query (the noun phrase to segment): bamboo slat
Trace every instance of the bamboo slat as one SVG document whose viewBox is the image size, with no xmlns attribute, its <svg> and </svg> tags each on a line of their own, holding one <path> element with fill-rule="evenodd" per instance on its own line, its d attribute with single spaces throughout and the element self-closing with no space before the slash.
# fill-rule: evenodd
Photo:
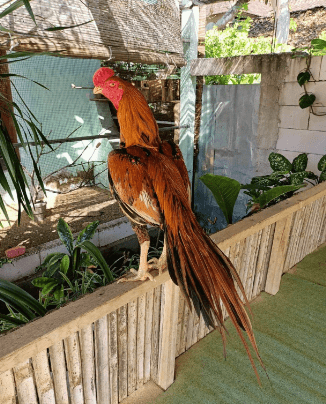
<svg viewBox="0 0 326 404">
<path fill-rule="evenodd" d="M 292 220 L 292 215 L 284 218 L 276 223 L 275 228 L 272 248 L 270 260 L 269 265 L 269 269 L 267 275 L 265 289 L 267 293 L 274 294 L 279 290 L 282 273 L 283 273 L 284 261 L 288 244 Z"/>
<path fill-rule="evenodd" d="M 110 404 L 109 374 L 109 364 L 108 341 L 108 325 L 107 316 L 104 316 L 95 322 L 95 353 L 96 373 L 96 377 L 97 399 L 99 403 L 106 403 Z"/>
<path fill-rule="evenodd" d="M 82 369 L 83 389 L 84 395 L 84 399 L 86 404 L 97 404 L 96 395 L 95 363 L 95 350 L 94 345 L 93 324 L 91 324 L 87 327 L 85 327 L 79 332 L 80 344 L 81 355 Z"/>
<path fill-rule="evenodd" d="M 297 262 L 300 262 L 304 256 L 306 240 L 307 240 L 308 232 L 308 227 L 309 225 L 312 208 L 312 204 L 310 204 L 305 207 L 302 226 L 299 239 L 298 250 Z"/>
<path fill-rule="evenodd" d="M 69 404 L 69 398 L 67 381 L 66 372 L 66 368 L 65 355 L 63 347 L 63 340 L 54 345 L 49 348 L 50 360 L 51 367 L 55 392 L 56 404 Z"/>
<path fill-rule="evenodd" d="M 269 269 L 271 253 L 272 253 L 272 249 L 275 231 L 276 223 L 273 223 L 273 224 L 269 226 L 271 230 L 270 229 L 270 234 L 269 236 L 267 253 L 265 259 L 264 267 L 264 271 L 262 273 L 261 284 L 260 282 L 259 290 L 261 291 L 265 290 L 267 276 Z"/>
<path fill-rule="evenodd" d="M 312 229 L 313 229 L 315 225 L 316 213 L 320 200 L 316 200 L 318 201 L 314 201 L 311 205 L 309 218 L 306 226 L 305 235 L 305 239 L 302 248 L 302 255 L 301 259 L 302 259 L 309 253 L 306 251 L 310 250 L 310 246 L 313 239 Z"/>
<path fill-rule="evenodd" d="M 290 245 L 288 249 L 289 258 L 288 259 L 288 264 L 289 268 L 296 264 L 295 259 L 297 251 L 297 247 L 299 242 L 299 236 L 301 229 L 302 223 L 303 209 L 301 209 L 295 213 L 295 218 L 294 223 L 292 229 L 292 234 L 290 240 Z"/>
<path fill-rule="evenodd" d="M 19 404 L 38 404 L 38 402 L 33 372 L 30 360 L 27 360 L 13 368 L 14 375 L 17 391 L 17 395 Z"/>
<path fill-rule="evenodd" d="M 188 322 L 189 324 L 190 311 L 187 302 L 185 302 L 184 307 L 183 318 L 181 330 L 180 340 L 180 344 L 179 351 L 181 355 L 186 349 L 187 330 Z"/>
<path fill-rule="evenodd" d="M 160 324 L 161 302 L 161 286 L 154 289 L 153 313 L 152 343 L 151 356 L 151 377 L 154 382 L 157 382 L 158 378 L 158 370 L 159 348 L 159 342 Z"/>
<path fill-rule="evenodd" d="M 182 353 L 180 351 L 181 339 L 181 335 L 183 324 L 183 318 L 184 312 L 185 300 L 183 296 L 181 294 L 179 301 L 178 314 L 177 333 L 176 352 L 176 356 L 178 356 Z"/>
<path fill-rule="evenodd" d="M 78 333 L 73 333 L 71 336 L 67 337 L 64 341 L 68 374 L 70 397 L 72 404 L 84 404 L 83 388 L 82 373 L 82 368 L 80 350 L 80 346 L 79 342 Z"/>
<path fill-rule="evenodd" d="M 161 317 L 160 321 L 161 323 L 159 341 L 159 353 L 158 372 L 157 383 L 161 388 L 165 390 L 172 384 L 174 380 L 175 358 L 175 354 L 177 331 L 178 305 L 179 305 L 179 287 L 177 286 L 171 280 L 162 285 L 162 296 Z"/>
<path fill-rule="evenodd" d="M 321 211 L 322 211 L 320 223 L 320 227 L 318 233 L 319 236 L 318 241 L 318 245 L 319 245 L 325 242 L 326 230 L 326 197 L 324 197 L 323 200 Z"/>
<path fill-rule="evenodd" d="M 0 403 L 3 404 L 16 404 L 16 395 L 15 382 L 13 372 L 12 370 L 7 370 L 7 371 L 1 374 L 0 375 Z"/>
<path fill-rule="evenodd" d="M 152 336 L 153 316 L 153 312 L 154 290 L 146 293 L 146 307 L 145 330 L 145 340 L 144 345 L 145 343 L 144 362 L 144 384 L 150 380 L 151 370 L 151 363 L 152 341 Z"/>
<path fill-rule="evenodd" d="M 39 400 L 40 404 L 55 404 L 55 399 L 54 388 L 50 372 L 48 357 L 48 353 L 47 350 L 43 350 L 32 359 L 32 362 L 34 370 L 35 378 Z"/>
<path fill-rule="evenodd" d="M 294 243 L 293 259 L 292 266 L 296 264 L 300 261 L 301 251 L 299 250 L 299 246 L 301 242 L 301 240 L 303 236 L 302 230 L 304 225 L 306 212 L 308 207 L 306 205 L 301 211 L 299 214 L 299 219 L 296 237 L 295 244 Z"/>
<path fill-rule="evenodd" d="M 145 323 L 146 295 L 143 295 L 138 298 L 138 308 L 137 331 L 137 378 L 136 383 L 137 389 L 144 384 L 144 360 L 145 338 Z"/>
<path fill-rule="evenodd" d="M 136 390 L 137 374 L 137 300 L 128 303 L 128 395 L 132 394 Z"/>
<path fill-rule="evenodd" d="M 310 228 L 310 232 L 307 245 L 306 254 L 310 254 L 313 250 L 317 248 L 318 244 L 318 229 L 320 224 L 321 218 L 323 198 L 321 198 L 315 202 L 313 218 L 312 216 L 312 224 Z"/>
<path fill-rule="evenodd" d="M 188 322 L 185 324 L 186 328 L 186 342 L 185 349 L 188 350 L 193 344 L 193 333 L 194 323 L 195 311 L 194 306 L 192 300 L 191 302 L 191 310 L 189 310 L 188 318 Z"/>
<path fill-rule="evenodd" d="M 127 335 L 128 330 L 127 327 L 127 304 L 118 309 L 118 365 L 119 373 L 118 371 L 119 393 L 119 402 L 126 398 L 128 394 L 127 382 L 128 380 L 128 363 L 127 356 L 128 352 L 127 345 L 128 340 Z"/>
<path fill-rule="evenodd" d="M 251 298 L 255 298 L 260 292 L 260 288 L 259 287 L 261 283 L 262 275 L 263 277 L 264 266 L 266 259 L 268 247 L 268 243 L 271 229 L 271 226 L 269 226 L 262 230 L 262 232 L 260 246 L 259 251 L 254 279 Z"/>
<path fill-rule="evenodd" d="M 257 263 L 259 251 L 261 247 L 262 230 L 259 230 L 256 234 L 254 238 L 253 243 L 252 256 L 249 263 L 249 268 L 247 276 L 245 289 L 247 296 L 248 300 L 251 300 L 253 295 L 254 282 L 255 276 L 257 269 Z"/>
<path fill-rule="evenodd" d="M 117 311 L 108 314 L 109 325 L 108 323 L 109 329 L 109 363 L 110 361 L 109 370 L 110 384 L 111 400 L 111 404 L 118 404 L 119 400 L 118 381 L 118 324 L 117 326 L 118 316 Z"/>
</svg>

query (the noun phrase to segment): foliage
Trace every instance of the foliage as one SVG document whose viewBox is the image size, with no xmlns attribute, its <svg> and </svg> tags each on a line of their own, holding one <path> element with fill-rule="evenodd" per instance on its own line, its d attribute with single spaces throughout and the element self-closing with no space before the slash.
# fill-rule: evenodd
<svg viewBox="0 0 326 404">
<path fill-rule="evenodd" d="M 46 309 L 35 299 L 28 293 L 21 288 L 14 284 L 0 278 L 0 300 L 5 303 L 11 315 L 0 314 L 0 331 L 6 330 L 34 319 L 37 316 L 42 316 L 46 314 Z"/>
<path fill-rule="evenodd" d="M 217 203 L 221 209 L 225 218 L 226 218 L 227 224 L 232 224 L 232 218 L 234 206 L 241 188 L 241 184 L 237 181 L 233 179 L 224 176 L 220 176 L 211 174 L 206 174 L 199 178 L 211 191 Z"/>
<path fill-rule="evenodd" d="M 44 191 L 44 186 L 42 180 L 40 170 L 37 165 L 30 146 L 28 143 L 32 138 L 37 145 L 41 145 L 42 141 L 52 149 L 42 131 L 40 123 L 32 112 L 28 107 L 12 81 L 11 84 L 16 91 L 19 101 L 15 102 L 6 98 L 3 94 L 0 94 L 0 101 L 2 105 L 0 109 L 0 155 L 3 159 L 12 185 L 11 186 L 0 164 L 0 187 L 14 200 L 14 196 L 11 187 L 16 191 L 16 197 L 18 205 L 18 223 L 20 223 L 22 209 L 24 209 L 29 216 L 33 217 L 32 207 L 26 191 L 27 179 L 20 163 L 20 161 L 11 142 L 8 130 L 1 118 L 1 112 L 11 116 L 19 141 L 26 152 L 31 158 L 36 176 L 40 186 Z M 60 56 L 59 52 L 28 52 L 22 51 L 14 52 L 10 49 L 11 52 L 6 55 L 0 56 L 0 65 L 7 65 L 10 63 L 20 62 L 36 55 L 41 55 Z M 29 0 L 17 0 L 12 3 L 0 13 L 0 20 L 20 7 L 25 7 L 29 16 L 37 26 L 36 20 Z M 9 80 L 13 77 L 18 77 L 23 79 L 30 80 L 24 76 L 7 73 L 0 73 L 0 80 Z M 0 194 L 0 208 L 9 224 L 10 222 L 3 199 Z M 0 22 L 0 30 L 8 33 L 9 36 L 14 35 L 19 38 L 19 32 L 4 28 Z M 61 27 L 51 27 L 45 29 L 47 30 L 56 30 L 71 29 L 80 25 L 84 25 L 84 23 L 75 26 Z M 36 84 L 48 90 L 45 86 L 32 80 Z"/>
<path fill-rule="evenodd" d="M 304 94 L 300 97 L 299 101 L 299 105 L 302 109 L 309 108 L 311 113 L 318 116 L 322 116 L 326 115 L 326 113 L 318 113 L 314 111 L 313 107 L 312 107 L 316 99 L 315 95 L 307 91 L 306 84 L 313 78 L 312 74 L 310 70 L 312 56 L 319 56 L 326 55 L 326 30 L 320 34 L 319 38 L 312 40 L 310 46 L 292 49 L 292 51 L 298 52 L 298 51 L 306 53 L 301 57 L 306 57 L 307 65 L 305 69 L 298 74 L 297 79 L 298 84 L 304 89 Z"/>
<path fill-rule="evenodd" d="M 248 36 L 252 19 L 248 17 L 244 20 L 241 20 L 241 14 L 239 14 L 234 24 L 220 31 L 215 27 L 207 32 L 205 40 L 205 50 L 207 58 L 216 58 L 255 54 L 259 54 L 270 53 L 271 49 L 270 39 L 265 37 L 251 38 Z M 260 74 L 247 74 L 245 75 L 232 75 L 210 76 L 205 77 L 206 84 L 249 84 L 258 83 L 260 80 Z M 285 45 L 276 45 L 277 51 L 286 51 L 289 47 Z"/>
<path fill-rule="evenodd" d="M 321 158 L 318 164 L 318 170 L 322 172 L 319 177 L 310 171 L 306 171 L 308 160 L 307 154 L 303 153 L 294 158 L 292 164 L 285 156 L 274 152 L 269 155 L 269 162 L 273 172 L 269 175 L 253 177 L 250 184 L 241 184 L 236 180 L 226 177 L 210 174 L 206 174 L 199 179 L 211 190 L 228 224 L 232 223 L 232 216 L 235 203 L 241 189 L 250 197 L 247 206 L 247 210 L 255 211 L 275 204 L 292 196 L 299 189 L 303 187 L 308 183 L 315 185 L 326 180 L 326 155 Z"/>
<path fill-rule="evenodd" d="M 46 269 L 42 276 L 35 279 L 31 282 L 35 286 L 41 288 L 41 295 L 44 298 L 50 294 L 59 302 L 64 298 L 64 288 L 68 285 L 71 291 L 74 293 L 81 279 L 82 285 L 82 291 L 88 290 L 89 286 L 92 289 L 94 279 L 100 280 L 95 276 L 89 277 L 88 274 L 83 273 L 91 267 L 95 268 L 99 266 L 103 272 L 106 282 L 110 282 L 114 280 L 112 273 L 101 253 L 95 245 L 89 241 L 94 235 L 99 222 L 97 221 L 91 223 L 81 231 L 75 243 L 69 226 L 61 217 L 58 222 L 57 229 L 58 235 L 62 242 L 68 250 L 68 254 L 60 253 L 52 253 L 47 256 L 41 266 Z M 83 248 L 87 252 L 82 252 Z"/>
</svg>

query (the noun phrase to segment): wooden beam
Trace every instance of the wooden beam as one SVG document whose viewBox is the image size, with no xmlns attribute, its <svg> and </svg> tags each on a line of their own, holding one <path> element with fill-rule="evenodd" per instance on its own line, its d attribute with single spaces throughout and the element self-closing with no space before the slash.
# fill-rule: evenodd
<svg viewBox="0 0 326 404">
<path fill-rule="evenodd" d="M 196 92 L 196 77 L 191 77 L 190 70 L 190 63 L 192 60 L 197 58 L 198 48 L 198 36 L 199 14 L 199 7 L 193 7 L 192 9 L 182 10 L 182 31 L 181 33 L 182 39 L 190 40 L 189 44 L 186 41 L 183 45 L 184 49 L 184 56 L 188 64 L 181 69 L 180 88 L 180 126 L 188 126 L 188 128 L 184 128 L 180 130 L 179 144 L 188 172 L 190 182 L 192 185 L 193 173 L 194 151 L 195 114 Z"/>
<path fill-rule="evenodd" d="M 41 351 L 49 347 L 66 338 L 104 316 L 116 310 L 125 304 L 153 289 L 163 283 L 167 282 L 170 278 L 167 271 L 160 276 L 152 272 L 155 282 L 139 282 L 115 283 L 100 288 L 90 295 L 86 295 L 74 302 L 70 302 L 68 306 L 61 307 L 36 320 L 37 324 L 31 322 L 13 331 L 15 334 L 15 338 L 12 337 L 12 331 L 0 337 L 0 374 L 6 371 L 36 355 Z"/>
<path fill-rule="evenodd" d="M 275 231 L 274 236 L 271 254 L 269 265 L 269 269 L 267 275 L 265 290 L 268 293 L 275 295 L 279 289 L 284 266 L 287 249 L 288 245 L 292 219 L 292 214 L 289 215 L 276 223 Z"/>
<path fill-rule="evenodd" d="M 222 75 L 235 74 L 264 73 L 264 65 L 269 65 L 272 61 L 277 60 L 281 65 L 285 66 L 283 63 L 291 56 L 294 54 L 290 53 L 283 53 L 281 54 L 277 54 L 251 55 L 239 56 L 224 58 L 214 58 L 196 59 L 191 62 L 191 67 L 190 72 L 192 76 Z"/>
<path fill-rule="evenodd" d="M 179 287 L 174 284 L 171 279 L 162 286 L 162 299 L 161 322 L 161 328 L 159 348 L 159 357 L 158 370 L 157 383 L 161 388 L 165 390 L 173 383 L 175 370 L 176 345 L 178 318 L 179 296 Z"/>
</svg>

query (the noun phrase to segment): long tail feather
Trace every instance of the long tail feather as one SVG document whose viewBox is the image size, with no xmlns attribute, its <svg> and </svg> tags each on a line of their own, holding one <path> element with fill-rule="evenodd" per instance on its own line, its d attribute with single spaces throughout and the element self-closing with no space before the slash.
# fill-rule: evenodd
<svg viewBox="0 0 326 404">
<path fill-rule="evenodd" d="M 191 310 L 191 301 L 195 297 L 199 302 L 203 316 L 207 324 L 218 328 L 222 337 L 225 350 L 226 336 L 222 306 L 223 304 L 243 343 L 258 380 L 259 376 L 246 339 L 244 333 L 248 336 L 249 341 L 261 365 L 265 369 L 259 354 L 250 319 L 244 306 L 248 303 L 242 283 L 232 263 L 205 233 L 197 221 L 191 209 L 184 184 L 175 167 L 168 158 L 156 153 L 148 162 L 148 173 L 154 187 L 164 218 L 165 233 L 168 246 L 168 267 L 171 278 L 179 287 Z M 236 290 L 235 284 L 237 284 L 243 297 L 244 303 Z"/>
</svg>

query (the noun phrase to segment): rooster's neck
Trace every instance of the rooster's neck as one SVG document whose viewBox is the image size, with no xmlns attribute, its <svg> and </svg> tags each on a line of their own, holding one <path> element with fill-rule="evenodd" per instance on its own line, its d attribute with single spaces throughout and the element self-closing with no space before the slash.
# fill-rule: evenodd
<svg viewBox="0 0 326 404">
<path fill-rule="evenodd" d="M 120 127 L 121 137 L 126 147 L 137 145 L 143 147 L 155 148 L 159 147 L 161 140 L 159 136 L 158 127 L 155 119 L 143 95 L 136 89 L 133 92 L 124 94 L 117 110 L 117 115 Z"/>
</svg>

